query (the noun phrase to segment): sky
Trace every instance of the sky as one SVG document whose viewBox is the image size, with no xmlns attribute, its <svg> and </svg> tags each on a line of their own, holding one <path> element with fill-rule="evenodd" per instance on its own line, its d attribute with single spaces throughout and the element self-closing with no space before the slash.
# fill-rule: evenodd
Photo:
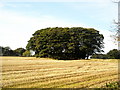
<svg viewBox="0 0 120 90">
<path fill-rule="evenodd" d="M 94 28 L 99 31 L 100 31 L 100 33 L 104 35 L 104 45 L 105 47 L 104 50 L 106 54 L 109 50 L 116 49 L 117 49 L 117 45 L 114 42 L 113 38 L 112 38 L 109 36 L 113 34 L 113 32 L 110 32 L 115 30 L 114 20 L 118 21 L 117 20 L 117 13 L 118 15 L 117 8 L 117 3 L 113 3 L 113 1 L 111 0 L 0 0 L 0 46 L 8 46 L 12 49 L 21 48 L 19 47 L 25 48 L 28 42 L 28 41 L 34 32 L 43 28 L 52 27 L 77 27 Z M 117 0 L 113 0 L 115 1 Z"/>
</svg>

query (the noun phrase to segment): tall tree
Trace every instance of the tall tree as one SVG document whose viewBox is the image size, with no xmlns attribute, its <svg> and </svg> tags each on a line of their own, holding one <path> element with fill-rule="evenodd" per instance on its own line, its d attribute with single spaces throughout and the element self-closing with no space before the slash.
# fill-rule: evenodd
<svg viewBox="0 0 120 90">
<path fill-rule="evenodd" d="M 102 34 L 99 34 L 99 31 L 96 30 L 92 28 L 86 28 L 78 27 L 68 28 L 56 27 L 54 28 L 47 28 L 36 31 L 33 35 L 28 42 L 27 47 L 26 45 L 27 50 L 31 50 L 35 51 L 35 56 L 38 57 L 46 57 L 58 59 L 83 59 L 87 58 L 94 53 L 101 52 L 103 47 L 103 40 L 104 38 Z"/>
</svg>

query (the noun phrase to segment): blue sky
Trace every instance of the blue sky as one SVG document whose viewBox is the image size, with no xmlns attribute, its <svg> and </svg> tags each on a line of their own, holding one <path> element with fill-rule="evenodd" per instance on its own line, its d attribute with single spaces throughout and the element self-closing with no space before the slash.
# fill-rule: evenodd
<svg viewBox="0 0 120 90">
<path fill-rule="evenodd" d="M 9 46 L 13 49 L 15 49 L 21 47 L 25 48 L 27 42 L 35 31 L 43 28 L 52 27 L 81 27 L 94 28 L 98 30 L 103 34 L 105 38 L 104 43 L 105 41 L 105 52 L 107 52 L 112 49 L 117 47 L 118 46 L 114 44 L 112 38 L 110 38 L 111 32 L 109 31 L 114 29 L 113 19 L 117 21 L 117 4 L 113 3 L 112 0 L 48 0 L 50 1 L 46 0 L 1 0 L 0 3 L 0 45 L 3 46 Z"/>
</svg>

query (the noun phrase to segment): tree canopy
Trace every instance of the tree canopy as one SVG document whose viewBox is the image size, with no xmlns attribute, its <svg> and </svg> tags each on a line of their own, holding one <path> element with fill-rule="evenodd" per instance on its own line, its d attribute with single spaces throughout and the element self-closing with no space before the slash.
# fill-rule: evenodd
<svg viewBox="0 0 120 90">
<path fill-rule="evenodd" d="M 47 28 L 39 30 L 36 31 L 33 35 L 28 42 L 27 47 L 26 45 L 27 50 L 33 50 L 35 52 L 35 56 L 38 57 L 44 57 L 58 59 L 83 59 L 87 58 L 91 55 L 98 52 L 102 52 L 103 44 L 103 39 L 104 39 L 103 35 L 99 33 L 100 32 L 92 28 L 88 28 L 76 27 L 68 28 L 56 27 L 54 28 Z"/>
<path fill-rule="evenodd" d="M 0 46 L 0 56 L 15 56 L 16 55 L 14 51 L 9 47 L 4 47 Z"/>
<path fill-rule="evenodd" d="M 106 54 L 96 54 L 92 55 L 92 58 L 101 59 L 120 59 L 120 50 L 114 49 L 112 50 L 111 50 Z"/>
<path fill-rule="evenodd" d="M 23 54 L 26 50 L 23 48 L 18 48 L 13 51 L 16 53 L 16 56 L 22 56 Z"/>
<path fill-rule="evenodd" d="M 0 46 L 0 56 L 23 56 L 23 53 L 27 50 L 23 48 L 18 48 L 14 50 L 13 50 L 9 47 L 8 46 L 6 47 Z"/>
<path fill-rule="evenodd" d="M 111 49 L 108 53 L 107 52 L 108 58 L 113 59 L 120 59 L 120 50 L 114 49 L 112 51 Z"/>
</svg>

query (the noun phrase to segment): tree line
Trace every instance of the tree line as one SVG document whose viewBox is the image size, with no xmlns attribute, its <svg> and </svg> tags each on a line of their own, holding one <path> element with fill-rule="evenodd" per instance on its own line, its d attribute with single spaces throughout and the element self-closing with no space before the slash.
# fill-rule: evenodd
<svg viewBox="0 0 120 90">
<path fill-rule="evenodd" d="M 103 39 L 104 41 L 104 37 L 103 35 L 99 33 L 99 31 L 94 29 L 94 28 L 73 27 L 71 28 L 65 27 L 67 28 L 57 27 L 53 27 L 55 28 L 48 28 L 37 30 L 33 35 L 28 42 L 27 46 L 26 44 L 26 49 L 22 48 L 18 48 L 14 50 L 13 50 L 9 47 L 4 47 L 0 46 L 0 56 L 27 56 L 27 57 L 31 56 L 47 58 L 60 59 L 66 60 L 79 59 L 87 59 L 92 56 L 92 58 L 103 59 L 120 59 L 120 51 L 119 51 L 116 49 L 111 50 L 106 54 L 99 54 L 103 52 L 104 44 Z M 32 55 L 32 52 L 34 52 L 34 55 Z"/>
<path fill-rule="evenodd" d="M 14 50 L 13 50 L 8 46 L 6 47 L 0 46 L 0 56 L 32 56 L 30 51 L 27 50 L 23 48 L 18 48 Z"/>
<path fill-rule="evenodd" d="M 112 50 L 111 50 L 106 54 L 96 54 L 92 55 L 92 58 L 97 59 L 120 59 L 120 50 L 114 49 Z"/>
<path fill-rule="evenodd" d="M 23 48 L 18 48 L 14 50 L 13 50 L 9 47 L 4 47 L 0 46 L 0 56 L 19 56 L 28 57 L 33 56 L 35 55 L 31 55 L 31 52 Z M 114 49 L 112 50 L 111 50 L 106 54 L 95 54 L 91 56 L 91 58 L 96 59 L 120 59 L 120 50 Z"/>
</svg>

